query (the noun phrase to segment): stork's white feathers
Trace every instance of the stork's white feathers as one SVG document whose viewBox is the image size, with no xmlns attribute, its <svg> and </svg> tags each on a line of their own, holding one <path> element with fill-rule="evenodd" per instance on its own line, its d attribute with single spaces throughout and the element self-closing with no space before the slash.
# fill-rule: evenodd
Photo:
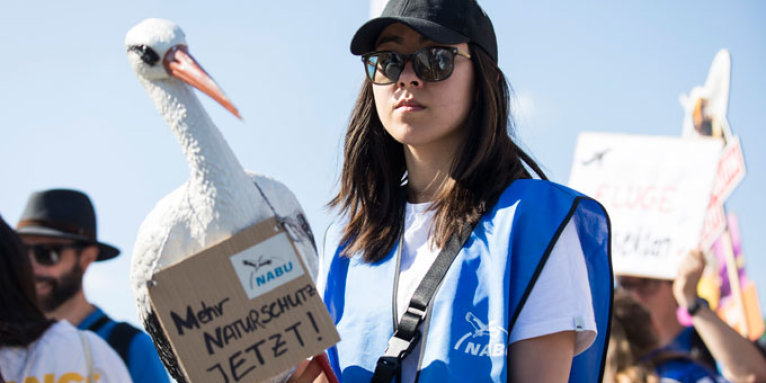
<svg viewBox="0 0 766 383">
<path fill-rule="evenodd" d="M 159 201 L 155 207 L 145 219 L 140 228 L 138 237 L 134 245 L 131 271 L 134 293 L 137 299 L 147 292 L 144 288 L 149 276 L 211 245 L 226 239 L 232 234 L 221 230 L 202 231 L 193 235 L 187 235 L 192 230 L 199 230 L 199 227 L 190 226 L 189 222 L 201 213 L 184 197 L 189 186 L 188 182 Z M 258 185 L 272 204 L 278 216 L 284 219 L 288 217 L 296 217 L 303 213 L 296 198 L 285 185 L 270 177 L 249 173 L 249 176 L 253 183 Z M 317 261 L 311 239 L 292 235 L 297 240 L 296 244 L 314 279 L 316 275 Z M 296 227 L 296 223 L 288 222 L 288 229 Z M 259 219 L 255 218 L 257 223 L 273 214 L 269 214 Z"/>
</svg>

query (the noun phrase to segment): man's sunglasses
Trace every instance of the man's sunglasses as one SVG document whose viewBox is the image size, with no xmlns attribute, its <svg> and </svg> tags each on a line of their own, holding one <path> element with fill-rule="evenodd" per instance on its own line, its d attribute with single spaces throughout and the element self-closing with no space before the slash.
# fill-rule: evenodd
<svg viewBox="0 0 766 383">
<path fill-rule="evenodd" d="M 649 278 L 632 278 L 628 279 L 618 278 L 618 286 L 626 291 L 635 293 L 642 296 L 646 296 L 653 295 L 658 289 L 663 282 L 667 282 L 662 280 Z"/>
<path fill-rule="evenodd" d="M 433 82 L 442 81 L 450 77 L 454 69 L 454 62 L 456 54 L 471 60 L 471 55 L 460 51 L 453 47 L 432 46 L 422 48 L 411 54 L 404 54 L 392 51 L 376 51 L 361 55 L 367 77 L 375 85 L 386 85 L 394 83 L 398 80 L 407 62 L 412 58 L 412 66 L 417 77 L 426 82 Z"/>
<path fill-rule="evenodd" d="M 29 253 L 38 264 L 48 266 L 54 265 L 60 262 L 62 250 L 69 248 L 79 249 L 83 245 L 75 243 L 76 244 L 70 244 L 52 245 L 46 244 L 28 245 L 27 248 Z"/>
</svg>

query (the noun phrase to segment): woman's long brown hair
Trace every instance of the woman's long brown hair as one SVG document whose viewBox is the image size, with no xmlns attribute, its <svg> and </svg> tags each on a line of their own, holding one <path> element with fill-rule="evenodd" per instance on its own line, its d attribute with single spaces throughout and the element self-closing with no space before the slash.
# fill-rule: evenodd
<svg viewBox="0 0 766 383">
<path fill-rule="evenodd" d="M 432 228 L 434 243 L 442 248 L 452 233 L 460 231 L 464 224 L 477 222 L 483 213 L 513 180 L 531 177 L 524 163 L 542 178 L 546 178 L 541 169 L 511 138 L 514 128 L 510 113 L 510 89 L 502 72 L 491 58 L 479 47 L 469 43 L 473 62 L 476 98 L 465 123 L 465 139 L 453 161 L 450 179 L 442 185 L 433 203 L 435 214 Z M 396 243 L 402 230 L 406 197 L 406 168 L 402 144 L 394 140 L 384 129 L 376 111 L 371 83 L 365 80 L 351 116 L 345 139 L 344 160 L 338 193 L 328 205 L 339 209 L 341 214 L 348 218 L 341 242 L 346 244 L 343 253 L 347 256 L 362 251 L 364 261 L 375 262 L 384 258 Z"/>
<path fill-rule="evenodd" d="M 0 346 L 25 346 L 39 338 L 54 321 L 47 319 L 37 305 L 36 295 L 32 267 L 28 256 L 20 239 L 0 216 Z"/>
</svg>

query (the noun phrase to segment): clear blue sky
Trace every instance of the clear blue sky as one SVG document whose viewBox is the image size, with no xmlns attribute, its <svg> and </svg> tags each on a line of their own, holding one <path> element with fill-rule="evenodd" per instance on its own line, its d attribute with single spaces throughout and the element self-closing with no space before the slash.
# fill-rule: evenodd
<svg viewBox="0 0 766 383">
<path fill-rule="evenodd" d="M 4 1 L 0 5 L 0 214 L 14 224 L 30 192 L 51 187 L 75 187 L 90 193 L 97 207 L 100 238 L 124 250 L 118 259 L 93 266 L 86 276 L 86 294 L 116 318 L 137 321 L 128 281 L 130 257 L 138 226 L 157 201 L 187 179 L 188 171 L 180 148 L 135 78 L 126 60 L 123 38 L 129 28 L 146 17 L 163 17 L 177 22 L 185 31 L 191 52 L 226 91 L 245 117 L 243 123 L 203 97 L 204 103 L 245 167 L 280 179 L 293 190 L 301 202 L 316 233 L 322 233 L 332 217 L 324 207 L 335 188 L 344 128 L 364 74 L 359 59 L 347 51 L 352 32 L 369 16 L 369 2 L 361 0 L 252 2 L 133 1 L 127 2 L 79 1 L 64 2 Z M 567 183 L 576 137 L 582 130 L 677 136 L 681 133 L 682 113 L 677 96 L 704 82 L 712 59 L 720 48 L 729 48 L 733 60 L 729 118 L 733 131 L 741 137 L 749 172 L 726 206 L 740 215 L 748 273 L 758 284 L 762 309 L 766 307 L 766 226 L 766 205 L 760 197 L 766 187 L 766 151 L 760 150 L 766 136 L 766 124 L 760 114 L 766 105 L 766 3 L 754 1 L 597 2 L 484 0 L 480 2 L 493 20 L 499 39 L 500 63 L 518 96 L 518 137 L 555 181 Z"/>
</svg>

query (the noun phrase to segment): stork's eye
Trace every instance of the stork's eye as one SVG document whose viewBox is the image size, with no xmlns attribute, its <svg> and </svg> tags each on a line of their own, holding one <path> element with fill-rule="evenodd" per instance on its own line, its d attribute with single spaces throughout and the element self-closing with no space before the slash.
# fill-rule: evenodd
<svg viewBox="0 0 766 383">
<path fill-rule="evenodd" d="M 145 45 L 133 45 L 128 48 L 128 51 L 137 53 L 140 57 L 142 61 L 151 66 L 154 66 L 160 59 L 158 54 L 151 48 Z"/>
</svg>

